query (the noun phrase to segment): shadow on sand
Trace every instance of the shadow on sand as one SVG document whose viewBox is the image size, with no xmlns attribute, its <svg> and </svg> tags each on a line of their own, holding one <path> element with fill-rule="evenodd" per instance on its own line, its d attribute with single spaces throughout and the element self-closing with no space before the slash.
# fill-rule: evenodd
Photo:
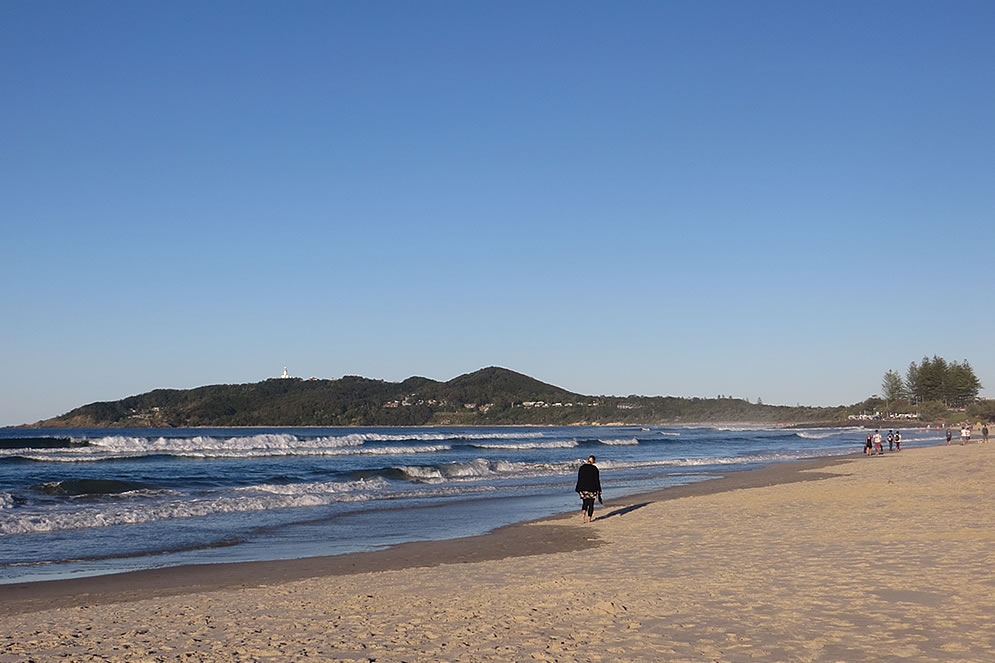
<svg viewBox="0 0 995 663">
<path fill-rule="evenodd" d="M 616 516 L 621 516 L 646 506 L 651 502 L 645 502 L 615 509 L 604 515 L 596 517 L 595 520 L 602 520 Z"/>
</svg>

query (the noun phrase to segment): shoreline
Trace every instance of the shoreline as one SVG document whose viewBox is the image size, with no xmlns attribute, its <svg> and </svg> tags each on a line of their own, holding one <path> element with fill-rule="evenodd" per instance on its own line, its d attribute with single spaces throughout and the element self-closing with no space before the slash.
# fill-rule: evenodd
<svg viewBox="0 0 995 663">
<path fill-rule="evenodd" d="M 4 599 L 0 604 L 0 617 L 59 608 L 100 605 L 242 588 L 274 586 L 301 580 L 489 561 L 577 551 L 598 547 L 603 543 L 597 535 L 597 526 L 566 528 L 552 523 L 573 518 L 573 511 L 503 526 L 484 534 L 461 538 L 401 543 L 382 550 L 292 559 L 186 565 L 73 578 L 2 584 Z M 714 478 L 608 500 L 596 513 L 596 522 L 623 515 L 652 503 L 691 497 L 714 495 L 736 490 L 821 480 L 841 475 L 815 471 L 845 464 L 864 457 L 859 453 L 775 463 L 761 468 L 730 472 Z"/>
<path fill-rule="evenodd" d="M 582 525 L 576 512 L 512 526 L 481 537 L 399 546 L 393 550 L 327 560 L 217 566 L 207 570 L 165 569 L 158 590 L 148 573 L 92 579 L 90 586 L 50 585 L 34 604 L 4 595 L 0 663 L 51 660 L 155 661 L 215 663 L 337 661 L 352 663 L 416 661 L 590 663 L 806 661 L 810 663 L 905 661 L 928 663 L 995 660 L 994 492 L 995 446 L 974 444 L 922 447 L 871 458 L 855 455 L 780 463 L 722 478 L 609 501 L 593 525 Z M 119 581 L 130 577 L 132 595 Z"/>
</svg>

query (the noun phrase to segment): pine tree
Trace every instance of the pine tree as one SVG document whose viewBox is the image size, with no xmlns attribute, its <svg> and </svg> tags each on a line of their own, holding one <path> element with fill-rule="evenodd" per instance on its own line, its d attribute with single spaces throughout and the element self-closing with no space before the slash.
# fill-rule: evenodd
<svg viewBox="0 0 995 663">
<path fill-rule="evenodd" d="M 897 371 L 890 370 L 885 373 L 882 382 L 882 394 L 886 401 L 892 401 L 903 400 L 907 398 L 908 392 L 905 382 Z"/>
</svg>

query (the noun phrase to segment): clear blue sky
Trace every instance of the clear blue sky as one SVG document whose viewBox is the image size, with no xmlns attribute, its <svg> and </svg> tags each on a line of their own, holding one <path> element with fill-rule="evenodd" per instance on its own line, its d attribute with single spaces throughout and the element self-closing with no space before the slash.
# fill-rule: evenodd
<svg viewBox="0 0 995 663">
<path fill-rule="evenodd" d="M 258 381 L 288 369 L 301 377 L 355 374 L 396 381 L 416 374 L 442 380 L 494 364 L 584 393 L 760 397 L 767 403 L 831 405 L 857 402 L 880 390 L 881 375 L 932 354 L 970 362 L 990 394 L 995 394 L 995 264 L 995 3 L 983 1 L 687 2 L 58 2 L 9 0 L 0 4 L 0 242 L 2 247 L 0 425 L 32 422 L 92 401 L 116 399 L 155 388 Z"/>
</svg>

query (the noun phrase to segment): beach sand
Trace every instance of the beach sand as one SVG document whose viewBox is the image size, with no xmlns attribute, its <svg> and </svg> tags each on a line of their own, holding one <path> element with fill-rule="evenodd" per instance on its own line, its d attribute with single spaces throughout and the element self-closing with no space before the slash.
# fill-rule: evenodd
<svg viewBox="0 0 995 663">
<path fill-rule="evenodd" d="M 55 582 L 0 586 L 0 663 L 15 661 L 866 661 L 995 661 L 995 445 L 918 448 L 887 455 L 786 464 L 623 500 L 607 500 L 594 524 L 581 525 L 579 513 L 513 526 L 482 537 L 410 544 L 386 551 L 307 560 L 180 568 Z M 607 495 L 611 495 L 610 473 L 604 474 Z M 430 509 L 411 517 L 431 517 Z"/>
</svg>

